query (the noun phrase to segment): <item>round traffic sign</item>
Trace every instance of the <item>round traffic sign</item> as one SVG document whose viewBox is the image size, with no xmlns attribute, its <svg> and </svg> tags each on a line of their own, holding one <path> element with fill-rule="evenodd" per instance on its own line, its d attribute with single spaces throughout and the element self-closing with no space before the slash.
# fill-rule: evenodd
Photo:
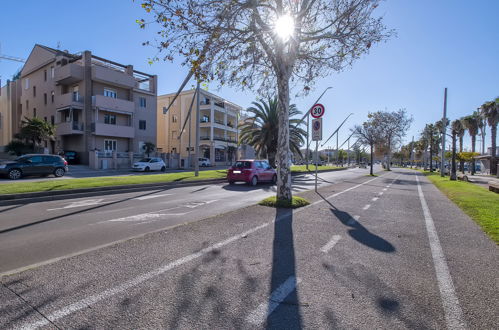
<svg viewBox="0 0 499 330">
<path fill-rule="evenodd" d="M 312 117 L 317 118 L 318 118 L 322 117 L 325 111 L 325 109 L 323 105 L 321 104 L 316 104 L 312 107 L 311 112 Z"/>
<path fill-rule="evenodd" d="M 313 124 L 313 129 L 317 131 L 318 130 L 320 129 L 320 125 L 321 127 L 320 121 L 314 121 Z"/>
</svg>

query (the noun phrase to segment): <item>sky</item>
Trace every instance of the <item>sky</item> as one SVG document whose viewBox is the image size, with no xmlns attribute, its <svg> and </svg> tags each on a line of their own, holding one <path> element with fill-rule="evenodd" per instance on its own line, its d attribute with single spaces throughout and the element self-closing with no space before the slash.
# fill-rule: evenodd
<svg viewBox="0 0 499 330">
<path fill-rule="evenodd" d="M 339 138 L 340 144 L 350 135 L 350 128 L 365 121 L 368 113 L 380 110 L 394 111 L 403 108 L 415 119 L 407 132 L 405 142 L 418 138 L 425 124 L 442 119 L 444 88 L 448 88 L 447 117 L 453 120 L 472 113 L 482 104 L 499 96 L 499 19 L 499 0 L 386 0 L 374 14 L 384 17 L 385 26 L 395 30 L 397 35 L 386 42 L 374 45 L 370 51 L 346 70 L 317 81 L 313 90 L 305 97 L 290 99 L 304 113 L 327 87 L 333 87 L 320 99 L 325 108 L 323 137 L 327 139 L 349 113 L 354 113 L 340 130 Z M 39 0 L 12 1 L 0 0 L 0 54 L 27 58 L 35 43 L 76 53 L 88 49 L 94 54 L 124 64 L 132 64 L 136 70 L 159 75 L 158 95 L 175 92 L 187 74 L 186 68 L 175 63 L 163 62 L 148 63 L 148 59 L 156 56 L 157 50 L 151 46 L 142 46 L 143 42 L 156 38 L 154 25 L 140 30 L 135 19 L 153 20 L 142 8 L 139 0 L 89 0 L 83 1 Z M 251 91 L 242 92 L 228 87 L 219 89 L 216 83 L 210 83 L 209 90 L 245 108 L 259 97 Z M 21 63 L 0 60 L 0 74 L 3 84 L 21 67 Z M 464 147 L 469 147 L 470 139 L 466 134 Z M 325 145 L 335 147 L 336 137 Z M 490 147 L 490 130 L 485 144 Z"/>
</svg>

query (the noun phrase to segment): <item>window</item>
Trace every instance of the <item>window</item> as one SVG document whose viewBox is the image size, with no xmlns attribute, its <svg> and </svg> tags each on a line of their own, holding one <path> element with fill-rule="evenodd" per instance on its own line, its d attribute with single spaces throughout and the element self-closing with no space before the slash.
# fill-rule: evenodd
<svg viewBox="0 0 499 330">
<path fill-rule="evenodd" d="M 29 109 L 29 100 L 26 100 L 26 110 L 28 113 Z"/>
<path fill-rule="evenodd" d="M 54 103 L 55 95 L 54 91 L 52 91 L 51 94 L 51 102 Z"/>
<path fill-rule="evenodd" d="M 115 140 L 104 140 L 104 150 L 107 151 L 116 151 L 117 149 L 117 141 Z"/>
<path fill-rule="evenodd" d="M 55 123 L 55 118 L 53 114 L 51 117 L 51 124 L 54 125 Z"/>
<path fill-rule="evenodd" d="M 146 106 L 146 99 L 145 97 L 141 97 L 139 98 L 140 106 L 140 107 L 145 108 Z"/>
<path fill-rule="evenodd" d="M 146 121 L 144 120 L 139 120 L 139 129 L 142 130 L 146 130 Z"/>
<path fill-rule="evenodd" d="M 33 97 L 36 97 L 36 86 L 33 86 Z"/>
<path fill-rule="evenodd" d="M 172 122 L 175 123 L 177 122 L 177 116 L 176 115 L 172 115 Z"/>
<path fill-rule="evenodd" d="M 44 81 L 47 81 L 47 71 L 45 68 L 44 73 Z"/>
<path fill-rule="evenodd" d="M 47 93 L 44 93 L 44 104 L 47 105 Z"/>
<path fill-rule="evenodd" d="M 106 89 L 105 87 L 104 92 L 104 96 L 113 98 L 117 98 L 117 94 L 116 91 L 110 89 Z"/>
<path fill-rule="evenodd" d="M 35 108 L 33 108 L 33 116 L 36 117 L 37 117 L 37 109 Z"/>
<path fill-rule="evenodd" d="M 28 159 L 31 160 L 32 163 L 42 163 L 42 156 L 33 156 Z"/>
<path fill-rule="evenodd" d="M 107 124 L 116 125 L 116 117 L 115 115 L 105 114 L 104 117 L 104 123 Z"/>
<path fill-rule="evenodd" d="M 53 79 L 55 76 L 55 70 L 54 66 L 51 66 L 50 70 L 51 68 L 51 78 Z"/>
<path fill-rule="evenodd" d="M 25 81 L 25 90 L 29 89 L 29 78 L 25 78 L 24 83 Z"/>
<path fill-rule="evenodd" d="M 47 122 L 47 117 L 44 117 L 44 121 Z"/>
</svg>

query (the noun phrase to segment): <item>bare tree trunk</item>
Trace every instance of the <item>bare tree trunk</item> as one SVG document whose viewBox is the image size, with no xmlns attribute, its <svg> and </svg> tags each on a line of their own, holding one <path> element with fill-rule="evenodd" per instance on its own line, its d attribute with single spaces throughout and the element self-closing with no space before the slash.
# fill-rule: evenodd
<svg viewBox="0 0 499 330">
<path fill-rule="evenodd" d="M 472 153 L 476 152 L 475 151 L 476 137 L 476 135 L 473 135 L 471 136 L 472 142 Z M 474 157 L 471 162 L 471 174 L 474 175 L 475 173 L 475 169 L 476 165 Z"/>
<path fill-rule="evenodd" d="M 463 151 L 463 136 L 460 136 L 459 139 L 459 152 L 462 153 Z M 463 174 L 464 174 L 464 161 L 462 160 L 460 160 L 460 169 Z"/>
<path fill-rule="evenodd" d="M 430 157 L 429 162 L 430 172 L 433 172 L 433 140 L 434 139 L 430 138 Z"/>
<path fill-rule="evenodd" d="M 497 168 L 496 149 L 497 147 L 496 142 L 497 128 L 497 124 L 493 126 L 491 126 L 491 144 L 492 149 L 491 151 L 490 170 L 490 174 L 493 175 L 497 175 Z"/>
<path fill-rule="evenodd" d="M 279 102 L 278 109 L 278 125 L 279 129 L 278 134 L 277 163 L 277 175 L 278 179 L 277 184 L 277 200 L 286 200 L 291 201 L 292 197 L 291 186 L 291 174 L 289 166 L 289 75 L 284 68 L 277 73 L 278 93 Z"/>
<path fill-rule="evenodd" d="M 371 176 L 375 175 L 373 173 L 373 144 L 370 144 L 370 174 Z"/>
<path fill-rule="evenodd" d="M 388 171 L 392 170 L 390 169 L 391 157 L 391 138 L 388 138 L 387 151 L 387 163 L 386 170 Z"/>
<path fill-rule="evenodd" d="M 454 133 L 452 136 L 452 152 L 451 171 L 450 180 L 456 180 L 457 176 L 456 178 L 456 136 Z"/>
</svg>

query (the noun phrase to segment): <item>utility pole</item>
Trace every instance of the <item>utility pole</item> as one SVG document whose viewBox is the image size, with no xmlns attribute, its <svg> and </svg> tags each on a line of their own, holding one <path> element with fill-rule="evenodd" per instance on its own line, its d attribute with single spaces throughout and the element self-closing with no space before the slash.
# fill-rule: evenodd
<svg viewBox="0 0 499 330">
<path fill-rule="evenodd" d="M 195 120 L 196 120 L 195 145 L 195 158 L 194 162 L 195 166 L 195 177 L 199 176 L 199 153 L 200 135 L 199 137 L 200 129 L 200 120 L 199 116 L 200 100 L 200 84 L 198 80 L 197 84 L 196 93 L 197 93 L 196 98 L 196 115 Z"/>
<path fill-rule="evenodd" d="M 349 140 L 350 142 L 350 136 L 347 141 L 347 163 L 349 168 L 350 164 L 350 159 L 349 154 L 350 150 L 348 149 L 350 149 L 350 145 Z"/>
<path fill-rule="evenodd" d="M 447 121 L 446 123 L 447 101 L 447 88 L 445 88 L 444 93 L 444 103 L 443 116 L 442 123 L 443 121 L 442 134 L 442 144 L 440 173 L 441 177 L 444 177 L 445 173 L 444 169 L 445 167 L 445 140 Z"/>
<path fill-rule="evenodd" d="M 307 121 L 306 125 L 307 127 L 306 144 L 306 166 L 307 172 L 309 169 L 309 116 L 310 111 L 308 111 L 307 114 Z"/>
<path fill-rule="evenodd" d="M 336 165 L 338 165 L 339 159 L 339 140 L 338 142 L 339 136 L 339 132 L 337 132 L 336 137 L 337 142 L 336 145 Z"/>
</svg>

